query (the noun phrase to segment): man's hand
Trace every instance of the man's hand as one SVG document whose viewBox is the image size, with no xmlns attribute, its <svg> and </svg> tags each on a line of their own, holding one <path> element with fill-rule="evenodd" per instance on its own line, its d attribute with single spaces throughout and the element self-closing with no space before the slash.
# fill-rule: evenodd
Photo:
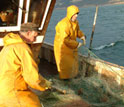
<svg viewBox="0 0 124 107">
<path fill-rule="evenodd" d="M 83 45 L 80 41 L 77 48 L 81 47 Z"/>
<path fill-rule="evenodd" d="M 46 89 L 51 89 L 52 82 L 51 82 L 47 80 L 46 82 L 46 86 L 48 86 L 44 89 L 48 90 Z"/>
<path fill-rule="evenodd" d="M 86 45 L 86 36 L 84 36 L 79 39 L 83 40 L 83 45 Z"/>
<path fill-rule="evenodd" d="M 86 45 L 86 40 L 84 39 L 83 41 L 83 45 Z"/>
</svg>

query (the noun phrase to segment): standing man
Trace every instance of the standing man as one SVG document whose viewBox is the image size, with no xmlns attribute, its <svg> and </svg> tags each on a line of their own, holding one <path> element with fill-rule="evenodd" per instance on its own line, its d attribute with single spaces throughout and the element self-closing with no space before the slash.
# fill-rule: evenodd
<svg viewBox="0 0 124 107">
<path fill-rule="evenodd" d="M 37 95 L 30 90 L 29 87 L 42 91 L 44 91 L 50 87 L 50 82 L 43 78 L 38 72 L 38 67 L 36 63 L 33 58 L 33 55 L 30 48 L 29 47 L 26 43 L 30 43 L 29 44 L 35 41 L 38 34 L 38 28 L 35 24 L 31 23 L 26 23 L 21 25 L 21 31 L 17 34 L 12 33 L 8 33 L 3 39 L 4 43 L 4 46 L 0 53 L 0 107 L 42 107 L 38 98 Z"/>
<path fill-rule="evenodd" d="M 67 79 L 75 77 L 78 73 L 78 55 L 77 48 L 81 46 L 82 44 L 82 43 L 77 42 L 76 39 L 77 37 L 83 40 L 83 44 L 84 46 L 85 44 L 85 37 L 84 33 L 80 30 L 79 25 L 77 19 L 77 18 L 79 11 L 78 7 L 74 5 L 72 5 L 67 8 L 67 16 L 59 22 L 56 26 L 56 33 L 54 43 L 54 53 L 56 61 L 57 67 L 59 74 L 60 79 Z"/>
</svg>

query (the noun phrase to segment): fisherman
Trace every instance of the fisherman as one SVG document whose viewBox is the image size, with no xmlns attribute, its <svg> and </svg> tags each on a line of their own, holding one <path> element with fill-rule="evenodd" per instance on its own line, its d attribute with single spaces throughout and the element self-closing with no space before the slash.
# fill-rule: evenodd
<svg viewBox="0 0 124 107">
<path fill-rule="evenodd" d="M 50 88 L 51 84 L 51 83 L 38 73 L 38 67 L 36 63 L 33 58 L 33 54 L 32 54 L 31 50 L 27 44 L 29 44 L 35 41 L 38 34 L 38 26 L 32 23 L 24 23 L 23 25 L 22 23 L 21 29 L 19 33 L 9 33 L 3 38 L 4 44 L 4 46 L 0 53 L 0 107 L 42 107 L 39 100 L 37 95 L 33 92 L 32 93 L 31 88 L 33 88 L 37 90 L 44 91 Z"/>
<path fill-rule="evenodd" d="M 54 43 L 54 53 L 56 61 L 57 67 L 59 74 L 60 79 L 69 79 L 77 76 L 78 72 L 78 55 L 77 48 L 81 46 L 86 44 L 85 39 L 86 38 L 83 32 L 80 30 L 79 25 L 77 19 L 77 17 L 79 13 L 79 8 L 77 6 L 73 5 L 72 5 L 67 8 L 67 16 L 59 22 L 58 23 L 56 26 L 56 33 Z M 82 42 L 77 42 L 76 39 L 77 37 L 83 40 L 83 44 Z"/>
</svg>

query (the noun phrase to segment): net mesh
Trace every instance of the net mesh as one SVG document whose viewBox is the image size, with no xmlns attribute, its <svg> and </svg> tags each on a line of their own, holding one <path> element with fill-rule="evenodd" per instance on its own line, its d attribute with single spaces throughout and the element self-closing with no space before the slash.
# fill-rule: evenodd
<svg viewBox="0 0 124 107">
<path fill-rule="evenodd" d="M 59 75 L 53 76 L 48 76 L 44 78 L 51 79 L 51 80 L 54 86 L 56 86 L 57 90 L 50 90 L 46 91 L 39 96 L 39 97 L 41 101 L 44 105 L 46 107 L 89 107 L 87 106 L 96 107 L 123 107 L 124 105 L 124 87 L 122 84 L 121 86 L 117 84 L 117 82 L 109 80 L 100 76 L 97 72 L 93 72 L 91 71 L 89 76 L 86 77 L 82 72 L 82 66 L 80 62 L 79 64 L 79 75 L 75 78 L 67 80 L 60 80 L 58 76 Z M 79 51 L 80 54 L 88 56 L 90 53 L 90 57 L 100 59 L 92 52 L 87 48 L 85 47 L 80 47 L 78 51 Z M 112 70 L 114 68 L 109 68 L 118 75 L 119 75 L 116 71 Z M 61 93 L 64 91 L 66 93 Z M 105 63 L 104 63 L 105 65 L 107 64 Z"/>
</svg>

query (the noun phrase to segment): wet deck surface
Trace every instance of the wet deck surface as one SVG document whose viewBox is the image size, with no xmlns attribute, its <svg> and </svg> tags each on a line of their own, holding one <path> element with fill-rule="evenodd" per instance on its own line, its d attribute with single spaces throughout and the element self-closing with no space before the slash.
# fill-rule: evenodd
<svg viewBox="0 0 124 107">
<path fill-rule="evenodd" d="M 58 74 L 56 64 L 51 63 L 44 59 L 41 59 L 39 65 L 38 64 L 39 68 L 39 73 L 40 71 L 41 75 L 45 77 L 51 75 L 57 75 Z"/>
</svg>

